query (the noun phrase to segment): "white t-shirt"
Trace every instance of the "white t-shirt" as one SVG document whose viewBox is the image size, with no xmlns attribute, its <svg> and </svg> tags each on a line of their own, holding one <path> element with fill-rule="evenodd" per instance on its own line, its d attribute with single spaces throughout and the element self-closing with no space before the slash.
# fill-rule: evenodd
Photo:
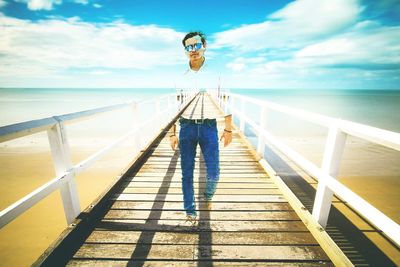
<svg viewBox="0 0 400 267">
<path fill-rule="evenodd" d="M 183 74 L 180 78 L 177 84 L 179 89 L 188 90 L 195 90 L 216 89 L 218 86 L 218 75 L 210 71 L 207 64 L 204 64 L 199 71 L 194 71 L 189 67 Z M 213 119 L 222 118 L 224 117 L 211 111 L 215 110 L 208 105 L 212 104 L 208 101 L 205 101 L 206 96 L 202 93 L 199 97 L 194 104 L 191 109 L 187 109 L 181 116 L 188 119 Z"/>
</svg>

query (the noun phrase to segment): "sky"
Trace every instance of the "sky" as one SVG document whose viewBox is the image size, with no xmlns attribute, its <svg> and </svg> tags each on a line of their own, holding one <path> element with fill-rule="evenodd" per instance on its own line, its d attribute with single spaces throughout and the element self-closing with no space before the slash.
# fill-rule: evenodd
<svg viewBox="0 0 400 267">
<path fill-rule="evenodd" d="M 174 88 L 189 65 L 181 41 L 187 32 L 201 30 L 207 37 L 206 61 L 208 70 L 212 75 L 202 77 L 209 87 L 215 88 L 219 82 L 223 88 L 308 89 L 400 89 L 400 0 L 228 0 L 211 1 L 177 0 L 0 0 L 0 87 L 79 88 Z"/>
</svg>

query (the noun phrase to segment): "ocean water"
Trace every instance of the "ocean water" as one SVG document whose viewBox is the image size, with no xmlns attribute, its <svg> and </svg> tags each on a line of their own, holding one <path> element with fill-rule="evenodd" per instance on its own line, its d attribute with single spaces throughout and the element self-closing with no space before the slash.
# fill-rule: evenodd
<svg viewBox="0 0 400 267">
<path fill-rule="evenodd" d="M 344 119 L 376 127 L 396 132 L 400 132 L 400 90 L 267 90 L 245 89 L 235 89 L 230 92 L 276 103 L 317 113 L 332 117 Z M 257 110 L 253 109 L 255 116 L 257 116 Z"/>
<path fill-rule="evenodd" d="M 0 88 L 0 126 L 42 118 L 96 108 L 109 105 L 123 103 L 129 101 L 140 101 L 153 98 L 161 95 L 175 93 L 175 89 L 81 89 L 52 89 L 46 88 L 42 89 L 38 88 L 18 88 L 10 89 Z"/>
<path fill-rule="evenodd" d="M 231 89 L 230 92 L 277 103 L 333 117 L 345 119 L 388 130 L 400 132 L 400 90 L 289 90 Z M 156 97 L 165 94 L 174 93 L 176 89 L 56 89 L 20 88 L 10 89 L 0 88 L 0 126 L 25 121 L 90 109 L 108 105 L 121 103 L 132 100 L 139 101 Z M 258 118 L 258 109 L 249 107 L 246 111 Z"/>
</svg>

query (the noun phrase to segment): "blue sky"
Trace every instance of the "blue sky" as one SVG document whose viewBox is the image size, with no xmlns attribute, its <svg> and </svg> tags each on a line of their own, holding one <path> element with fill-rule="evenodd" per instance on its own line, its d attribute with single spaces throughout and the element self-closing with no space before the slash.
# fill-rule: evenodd
<svg viewBox="0 0 400 267">
<path fill-rule="evenodd" d="M 208 73 L 203 78 L 206 86 L 216 87 L 219 77 L 224 88 L 319 89 L 400 89 L 400 0 L 300 0 L 296 1 L 276 0 L 185 1 L 149 0 L 124 1 L 118 0 L 0 0 L 0 87 L 88 87 L 127 88 L 138 87 L 171 88 L 178 84 L 181 74 L 188 68 L 181 41 L 185 33 L 192 30 L 202 30 L 207 36 L 208 42 L 206 54 Z"/>
</svg>

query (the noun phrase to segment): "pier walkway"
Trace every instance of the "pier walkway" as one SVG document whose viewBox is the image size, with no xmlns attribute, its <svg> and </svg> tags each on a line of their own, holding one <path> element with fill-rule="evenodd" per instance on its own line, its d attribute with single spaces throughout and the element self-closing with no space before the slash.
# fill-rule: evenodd
<svg viewBox="0 0 400 267">
<path fill-rule="evenodd" d="M 197 154 L 195 166 L 195 188 L 199 218 L 199 225 L 191 226 L 186 223 L 182 200 L 179 150 L 173 151 L 169 145 L 168 132 L 179 116 L 199 112 L 200 101 L 204 101 L 205 108 L 211 109 L 222 118 L 223 114 L 208 94 L 200 93 L 184 108 L 141 154 L 125 174 L 89 207 L 81 213 L 59 238 L 33 265 L 40 266 L 171 266 L 264 266 L 268 264 L 274 266 L 316 266 L 351 265 L 345 257 L 320 227 L 311 220 L 308 212 L 294 200 L 281 183 L 267 173 L 268 167 L 260 162 L 260 158 L 239 130 L 235 127 L 233 133 L 233 141 L 226 149 L 220 143 L 220 159 L 221 171 L 220 180 L 211 211 L 207 209 L 204 203 L 198 200 L 205 185 L 205 166 L 199 149 Z M 219 133 L 223 131 L 224 123 L 218 123 Z"/>
</svg>

